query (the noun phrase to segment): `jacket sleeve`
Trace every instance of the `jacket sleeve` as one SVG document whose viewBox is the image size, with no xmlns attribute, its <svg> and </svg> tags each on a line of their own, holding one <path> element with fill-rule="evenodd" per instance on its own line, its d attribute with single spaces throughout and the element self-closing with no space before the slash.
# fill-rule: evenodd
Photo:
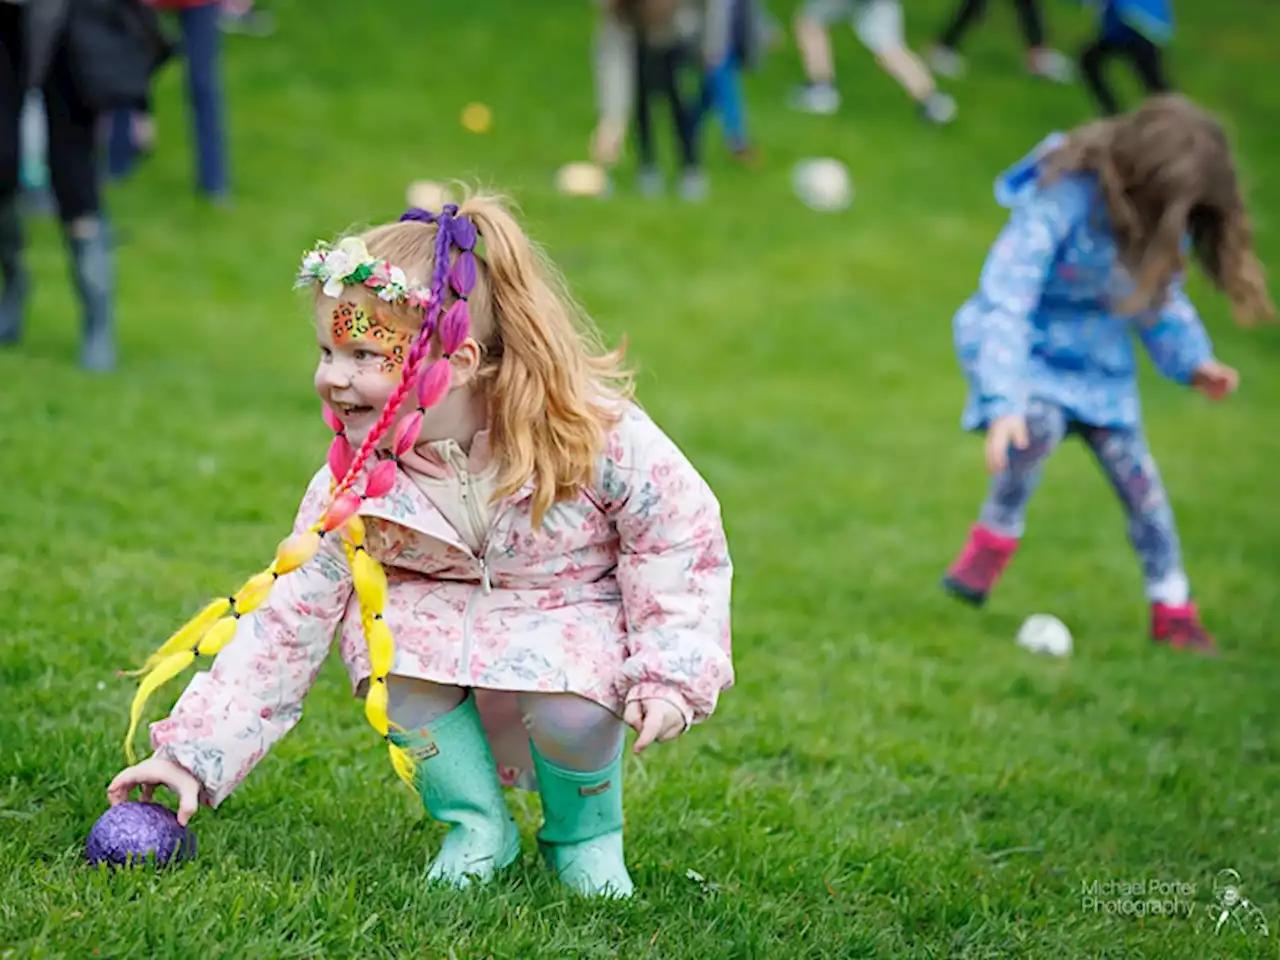
<svg viewBox="0 0 1280 960">
<path fill-rule="evenodd" d="M 1140 338 L 1157 369 L 1168 379 L 1181 384 L 1188 384 L 1197 367 L 1213 358 L 1213 349 L 1208 335 L 1194 306 L 1187 297 L 1180 277 L 1171 284 L 1166 301 L 1155 318 L 1139 319 L 1137 326 Z"/>
<path fill-rule="evenodd" d="M 972 304 L 957 313 L 955 331 L 956 353 L 975 392 L 985 423 L 1007 415 L 1025 414 L 1028 384 L 1027 377 L 1031 319 L 1062 244 L 1086 208 L 1080 185 L 1063 179 L 1042 189 L 1038 188 L 1012 206 L 1011 217 L 993 245 L 981 272 L 975 310 Z"/>
<path fill-rule="evenodd" d="M 303 702 L 328 652 L 352 591 L 351 574 L 340 544 L 331 535 L 311 561 L 277 580 L 263 606 L 241 619 L 231 642 L 216 656 L 210 670 L 196 674 L 167 717 L 149 728 L 153 753 L 189 770 L 202 783 L 201 801 L 215 808 L 234 790 L 272 746 L 299 722 Z M 294 533 L 314 524 L 327 505 L 330 474 L 326 467 L 313 479 L 296 517 Z"/>
<path fill-rule="evenodd" d="M 617 573 L 627 625 L 627 657 L 622 668 L 627 701 L 662 698 L 679 709 L 687 728 L 714 712 L 720 692 L 732 685 L 730 617 L 732 568 L 718 503 L 711 489 L 673 442 L 642 412 L 632 405 L 612 435 L 603 470 L 602 487 L 620 542 Z"/>
</svg>

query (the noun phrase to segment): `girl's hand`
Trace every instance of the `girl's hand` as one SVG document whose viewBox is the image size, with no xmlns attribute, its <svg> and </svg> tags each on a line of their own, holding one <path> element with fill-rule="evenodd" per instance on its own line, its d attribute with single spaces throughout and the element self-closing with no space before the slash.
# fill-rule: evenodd
<svg viewBox="0 0 1280 960">
<path fill-rule="evenodd" d="M 680 711 L 668 701 L 660 699 L 635 700 L 627 704 L 624 713 L 624 721 L 638 732 L 638 737 L 633 748 L 634 753 L 639 754 L 653 741 L 667 742 L 676 738 L 684 731 L 684 719 Z"/>
<path fill-rule="evenodd" d="M 1201 365 L 1194 371 L 1190 385 L 1212 401 L 1222 400 L 1236 390 L 1239 384 L 1239 374 L 1235 369 L 1212 359 Z"/>
<path fill-rule="evenodd" d="M 200 785 L 194 776 L 178 764 L 153 756 L 119 773 L 108 786 L 108 799 L 111 807 L 127 801 L 135 788 L 141 787 L 140 800 L 146 802 L 151 801 L 156 786 L 165 786 L 179 798 L 178 823 L 185 826 L 197 810 Z"/>
<path fill-rule="evenodd" d="M 1008 462 L 1008 450 L 1011 445 L 1020 451 L 1027 448 L 1029 441 L 1026 423 L 1024 417 L 1007 415 L 997 418 L 988 429 L 986 443 L 986 459 L 989 471 L 993 474 L 1002 473 Z"/>
</svg>

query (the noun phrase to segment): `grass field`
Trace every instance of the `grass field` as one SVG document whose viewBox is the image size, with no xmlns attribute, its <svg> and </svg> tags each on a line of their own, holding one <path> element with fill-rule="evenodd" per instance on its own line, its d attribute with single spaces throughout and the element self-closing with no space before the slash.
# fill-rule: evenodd
<svg viewBox="0 0 1280 960">
<path fill-rule="evenodd" d="M 31 259 L 38 281 L 26 344 L 0 355 L 0 611 L 0 957 L 1235 957 L 1280 955 L 1280 684 L 1276 672 L 1280 333 L 1239 331 L 1203 282 L 1191 285 L 1223 358 L 1242 370 L 1241 394 L 1219 408 L 1143 370 L 1148 429 L 1175 503 L 1195 592 L 1225 651 L 1216 663 L 1156 650 L 1148 643 L 1141 582 L 1117 504 L 1080 448 L 1057 456 L 1031 512 L 1031 535 L 986 612 L 957 608 L 935 586 L 974 515 L 985 485 L 979 443 L 957 428 L 963 388 L 951 353 L 950 322 L 1001 222 L 990 180 L 1047 132 L 1090 115 L 1084 92 L 1024 80 L 1011 15 L 1000 3 L 972 38 L 970 78 L 949 85 L 961 104 L 954 128 L 927 128 L 844 29 L 836 35 L 846 107 L 833 119 L 790 114 L 782 101 L 799 68 L 790 43 L 749 79 L 751 121 L 768 161 L 759 173 L 730 168 L 711 132 L 712 201 L 701 207 L 638 200 L 624 182 L 610 203 L 565 200 L 551 189 L 554 167 L 583 154 L 592 118 L 586 3 L 495 0 L 438 16 L 413 13 L 445 4 L 277 0 L 279 35 L 227 43 L 236 206 L 214 211 L 192 197 L 179 72 L 167 72 L 158 95 L 161 152 L 109 201 L 118 229 L 122 372 L 93 380 L 74 370 L 78 324 L 53 223 L 32 224 Z M 132 685 L 115 671 L 135 664 L 209 596 L 224 593 L 269 558 L 327 442 L 310 385 L 314 348 L 305 308 L 289 287 L 300 251 L 352 224 L 398 216 L 406 182 L 419 177 L 474 179 L 509 191 L 610 338 L 629 334 L 645 402 L 721 495 L 735 563 L 736 684 L 710 723 L 628 765 L 627 839 L 638 895 L 626 905 L 577 902 L 555 886 L 531 849 L 505 882 L 464 896 L 426 889 L 421 878 L 438 834 L 394 778 L 335 660 L 326 666 L 299 727 L 219 811 L 195 818 L 202 856 L 181 871 L 110 876 L 83 868 L 79 850 L 118 768 Z M 1241 151 L 1265 260 L 1280 262 L 1280 103 L 1272 61 L 1280 10 L 1244 0 L 1184 5 L 1172 66 L 1180 86 L 1226 116 Z M 789 197 L 787 168 L 804 155 L 839 155 L 851 166 L 859 194 L 849 213 L 818 216 Z M 1089 907 L 1082 889 L 1115 880 L 1179 884 L 1190 917 L 1112 915 Z M 1211 931 L 1214 874 L 1232 867 L 1271 922 L 1271 936 Z M 1031 657 L 1011 641 L 1019 621 L 1050 610 L 1074 628 L 1078 651 L 1066 662 Z M 1051 4 L 1055 40 L 1074 50 L 1091 31 L 1085 12 Z M 908 3 L 910 36 L 922 48 L 948 3 Z M 471 99 L 493 107 L 493 131 L 469 135 L 456 120 Z M 536 799 L 513 798 L 528 841 L 538 824 Z M 152 704 L 157 718 L 183 684 Z"/>
</svg>

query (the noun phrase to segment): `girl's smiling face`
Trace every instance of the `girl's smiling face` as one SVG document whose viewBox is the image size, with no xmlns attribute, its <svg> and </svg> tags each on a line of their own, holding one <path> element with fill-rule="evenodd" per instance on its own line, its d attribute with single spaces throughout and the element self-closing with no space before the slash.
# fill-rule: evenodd
<svg viewBox="0 0 1280 960">
<path fill-rule="evenodd" d="M 316 393 L 335 413 L 343 424 L 346 437 L 353 447 L 359 447 L 364 441 L 400 380 L 408 353 L 416 332 L 405 329 L 389 315 L 353 300 L 336 300 L 320 295 L 316 308 L 316 332 L 320 356 L 315 375 Z"/>
</svg>

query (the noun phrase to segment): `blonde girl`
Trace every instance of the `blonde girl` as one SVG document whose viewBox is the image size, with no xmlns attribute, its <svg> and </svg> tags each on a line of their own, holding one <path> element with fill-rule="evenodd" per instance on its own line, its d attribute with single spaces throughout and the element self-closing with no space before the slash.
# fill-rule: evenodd
<svg viewBox="0 0 1280 960">
<path fill-rule="evenodd" d="M 623 858 L 622 749 L 626 724 L 638 731 L 634 751 L 676 737 L 710 715 L 734 677 L 730 657 L 730 561 L 716 497 L 677 447 L 631 399 L 631 379 L 618 352 L 605 352 L 550 267 L 499 200 L 479 195 L 437 214 L 414 208 L 391 223 L 306 253 L 298 279 L 314 290 L 318 363 L 314 383 L 335 438 L 273 563 L 233 595 L 213 602 L 148 660 L 132 713 L 128 752 L 147 696 L 201 654 L 217 654 L 210 671 L 196 674 L 167 719 L 151 726 L 152 756 L 118 774 L 108 789 L 112 804 L 163 785 L 177 794 L 184 823 L 199 803 L 217 807 L 301 716 L 302 702 L 335 638 L 370 725 L 385 738 L 396 770 L 420 794 L 430 816 L 450 827 L 429 869 L 431 879 L 459 887 L 488 880 L 520 855 L 520 838 L 501 787 L 520 786 L 540 792 L 544 819 L 537 837 L 545 857 L 564 883 L 587 895 L 629 896 L 634 888 Z"/>
</svg>

